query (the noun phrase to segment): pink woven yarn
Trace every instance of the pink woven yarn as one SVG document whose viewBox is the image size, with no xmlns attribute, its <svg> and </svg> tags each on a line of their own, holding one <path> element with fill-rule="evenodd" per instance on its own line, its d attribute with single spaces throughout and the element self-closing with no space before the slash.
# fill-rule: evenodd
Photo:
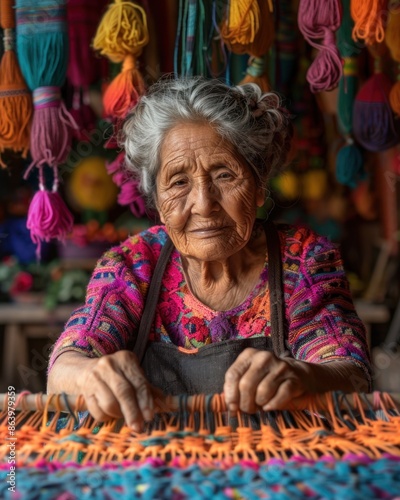
<svg viewBox="0 0 400 500">
<path fill-rule="evenodd" d="M 315 93 L 326 90 L 330 90 L 337 86 L 342 75 L 342 61 L 338 50 L 335 44 L 335 38 L 334 33 L 340 26 L 342 18 L 341 4 L 339 0 L 326 0 L 322 2 L 318 0 L 300 0 L 298 15 L 298 22 L 299 28 L 307 42 L 313 47 L 319 50 L 319 52 L 308 70 L 306 78 L 310 85 L 311 91 Z"/>
</svg>

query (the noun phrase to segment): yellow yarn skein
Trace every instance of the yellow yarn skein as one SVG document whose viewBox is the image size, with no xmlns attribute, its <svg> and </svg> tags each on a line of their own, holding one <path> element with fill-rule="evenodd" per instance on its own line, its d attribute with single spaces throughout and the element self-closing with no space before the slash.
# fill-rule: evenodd
<svg viewBox="0 0 400 500">
<path fill-rule="evenodd" d="M 119 0 L 115 0 L 114 4 L 110 4 L 107 11 L 101 21 L 93 42 L 93 48 L 98 51 L 113 62 L 122 62 L 128 54 L 138 57 L 149 40 L 146 13 L 142 7 L 129 1 Z"/>
<path fill-rule="evenodd" d="M 232 52 L 239 54 L 248 53 L 259 58 L 265 54 L 271 45 L 274 37 L 274 27 L 271 1 L 261 0 L 231 0 L 229 6 L 229 12 L 228 17 L 224 21 L 221 28 L 221 34 L 224 41 Z"/>
</svg>

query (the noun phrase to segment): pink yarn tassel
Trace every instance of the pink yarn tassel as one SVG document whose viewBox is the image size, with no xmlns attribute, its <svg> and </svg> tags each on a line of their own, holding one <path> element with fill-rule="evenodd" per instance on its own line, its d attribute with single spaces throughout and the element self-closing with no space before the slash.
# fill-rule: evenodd
<svg viewBox="0 0 400 500">
<path fill-rule="evenodd" d="M 78 129 L 77 125 L 61 100 L 60 89 L 57 87 L 41 87 L 33 91 L 34 111 L 31 133 L 31 145 L 30 150 L 34 165 L 41 165 L 45 163 L 51 166 L 62 164 L 66 161 L 71 148 L 72 143 L 73 131 Z"/>
<path fill-rule="evenodd" d="M 41 189 L 34 195 L 29 208 L 27 222 L 27 227 L 30 231 L 32 241 L 37 245 L 37 257 L 40 258 L 41 245 L 41 241 L 49 241 L 52 239 L 64 240 L 68 233 L 72 231 L 73 223 L 73 218 L 67 207 L 58 192 L 51 192 Z"/>
<path fill-rule="evenodd" d="M 125 153 L 121 151 L 115 160 L 107 165 L 107 172 L 111 175 L 114 182 L 120 189 L 120 192 L 118 196 L 118 203 L 123 206 L 128 206 L 133 214 L 137 217 L 143 217 L 146 213 L 146 207 L 138 186 L 138 181 L 134 179 L 124 167 L 125 161 Z"/>
<path fill-rule="evenodd" d="M 307 78 L 312 92 L 318 92 L 326 90 L 330 90 L 337 86 L 342 74 L 342 61 L 338 50 L 335 44 L 334 32 L 340 27 L 342 16 L 341 4 L 339 0 L 325 0 L 323 3 L 318 0 L 300 0 L 298 15 L 298 22 L 299 28 L 307 42 L 312 46 L 320 51 L 311 65 L 307 73 Z M 322 44 L 315 40 L 322 40 Z"/>
</svg>

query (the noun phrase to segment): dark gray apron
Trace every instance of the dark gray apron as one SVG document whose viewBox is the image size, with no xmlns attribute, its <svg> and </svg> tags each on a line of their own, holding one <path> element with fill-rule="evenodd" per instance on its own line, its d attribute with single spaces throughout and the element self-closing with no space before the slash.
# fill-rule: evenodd
<svg viewBox="0 0 400 500">
<path fill-rule="evenodd" d="M 271 327 L 271 336 L 228 340 L 209 344 L 194 351 L 182 350 L 174 344 L 162 342 L 147 342 L 152 325 L 164 271 L 173 248 L 172 241 L 168 238 L 162 250 L 151 281 L 144 309 L 134 350 L 140 361 L 149 382 L 169 395 L 189 394 L 214 394 L 223 392 L 225 373 L 243 350 L 250 347 L 260 350 L 269 350 L 280 356 L 286 353 L 284 334 L 285 330 L 284 321 L 284 307 L 282 285 L 282 264 L 278 231 L 271 222 L 263 222 L 266 234 L 268 255 L 268 280 L 270 295 Z"/>
</svg>

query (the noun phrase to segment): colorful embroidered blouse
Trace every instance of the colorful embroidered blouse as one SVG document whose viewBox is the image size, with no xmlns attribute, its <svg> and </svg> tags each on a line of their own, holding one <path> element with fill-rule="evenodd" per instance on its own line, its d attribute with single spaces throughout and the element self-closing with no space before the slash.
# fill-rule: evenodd
<svg viewBox="0 0 400 500">
<path fill-rule="evenodd" d="M 281 225 L 279 229 L 282 250 L 286 319 L 288 327 L 288 341 L 294 358 L 309 362 L 321 363 L 339 359 L 346 359 L 361 367 L 370 381 L 370 366 L 364 326 L 355 312 L 339 252 L 333 244 L 306 228 Z M 166 240 L 166 233 L 163 226 L 154 226 L 106 252 L 98 262 L 87 289 L 86 304 L 74 311 L 52 352 L 49 370 L 60 353 L 72 350 L 93 357 L 133 348 L 150 280 L 162 247 Z M 164 274 L 152 332 L 149 340 L 160 342 L 170 342 L 189 349 L 228 339 L 253 337 L 270 335 L 270 315 L 268 281 L 268 260 L 267 256 L 258 284 L 243 303 L 231 310 L 220 312 L 212 309 L 203 304 L 191 293 L 185 280 L 179 253 L 174 249 Z"/>
</svg>

